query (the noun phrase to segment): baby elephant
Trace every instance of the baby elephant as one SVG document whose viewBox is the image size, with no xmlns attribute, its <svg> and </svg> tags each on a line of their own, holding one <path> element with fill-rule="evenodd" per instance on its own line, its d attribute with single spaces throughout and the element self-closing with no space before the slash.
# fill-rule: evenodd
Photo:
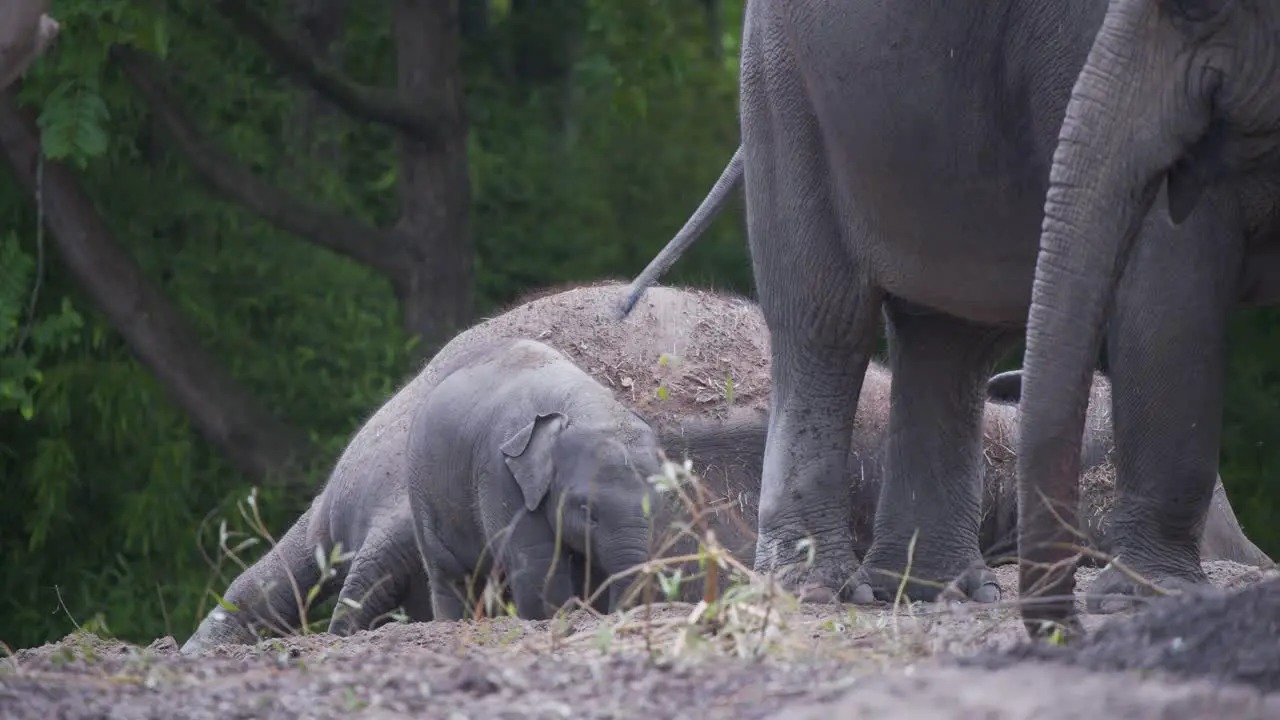
<svg viewBox="0 0 1280 720">
<path fill-rule="evenodd" d="M 576 594 L 572 566 L 599 568 L 605 575 L 621 572 L 648 559 L 651 522 L 645 508 L 656 508 L 659 500 L 648 478 L 660 471 L 660 444 L 651 426 L 617 400 L 611 392 L 559 352 L 537 341 L 506 339 L 474 345 L 452 371 L 443 377 L 416 410 L 408 434 L 408 493 L 417 538 L 431 586 L 432 612 L 437 621 L 467 617 L 469 587 L 480 586 L 496 568 L 504 575 L 519 616 L 529 619 L 547 618 Z M 622 592 L 620 586 L 611 592 L 611 607 Z"/>
</svg>

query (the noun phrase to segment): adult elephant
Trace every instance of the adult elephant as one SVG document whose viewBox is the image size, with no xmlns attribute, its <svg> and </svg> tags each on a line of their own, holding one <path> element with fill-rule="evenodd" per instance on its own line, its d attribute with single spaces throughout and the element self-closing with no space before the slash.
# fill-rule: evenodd
<svg viewBox="0 0 1280 720">
<path fill-rule="evenodd" d="M 1040 497 L 1069 508 L 1077 492 L 1075 470 L 1090 368 L 1110 306 L 1116 306 L 1106 337 L 1114 362 L 1116 431 L 1123 440 L 1115 523 L 1124 523 L 1121 556 L 1161 587 L 1203 582 L 1193 532 L 1204 522 L 1219 450 L 1225 356 L 1225 319 L 1239 295 L 1254 303 L 1274 302 L 1280 229 L 1280 3 L 1239 0 L 1114 0 L 1074 88 L 1051 171 L 1027 334 L 1019 471 L 1023 507 L 1041 507 Z M 1046 564 L 1062 559 L 1062 531 L 1043 513 L 1023 518 L 1022 553 Z M 1054 595 L 1071 594 L 1073 577 L 1043 578 L 1038 568 L 1026 568 L 1020 582 L 1023 587 L 1048 580 Z M 1132 583 L 1112 568 L 1097 578 L 1096 593 L 1135 592 Z M 1073 604 L 1065 602 L 1041 609 L 1028 619 L 1069 620 Z"/>
<path fill-rule="evenodd" d="M 708 223 L 740 170 L 745 185 L 749 244 L 757 293 L 772 340 L 771 414 L 764 464 L 756 569 L 777 572 L 786 585 L 813 587 L 809 597 L 846 596 L 858 602 L 891 597 L 917 532 L 909 593 L 920 600 L 937 597 L 939 584 L 952 581 L 949 594 L 990 602 L 999 590 L 979 553 L 982 388 L 995 360 L 1019 338 L 1026 325 L 1051 161 L 1072 89 L 1108 8 L 1106 1 L 991 0 L 981 3 L 755 0 L 746 7 L 741 60 L 741 149 L 689 224 L 637 282 L 637 291 Z M 1120 486 L 1114 544 L 1138 573 L 1197 578 L 1195 529 L 1206 511 L 1216 467 L 1217 430 L 1196 422 L 1220 405 L 1221 310 L 1246 292 L 1229 278 L 1240 256 L 1206 250 L 1224 230 L 1224 213 L 1202 212 L 1177 228 L 1158 221 L 1144 225 L 1144 258 L 1130 267 L 1117 300 L 1107 354 L 1119 388 L 1115 398 Z M 878 501 L 873 542 L 859 565 L 844 520 L 851 512 L 843 487 L 854 411 L 883 315 L 888 330 L 893 383 L 886 476 Z M 1167 510 L 1153 511 L 1149 490 L 1170 476 L 1194 491 Z M 1084 382 L 1096 347 L 1073 347 L 1075 381 Z M 1118 169 L 1126 157 L 1118 144 L 1106 158 Z M 1133 593 L 1108 572 L 1104 587 Z M 1151 434 L 1152 424 L 1179 430 Z"/>
</svg>

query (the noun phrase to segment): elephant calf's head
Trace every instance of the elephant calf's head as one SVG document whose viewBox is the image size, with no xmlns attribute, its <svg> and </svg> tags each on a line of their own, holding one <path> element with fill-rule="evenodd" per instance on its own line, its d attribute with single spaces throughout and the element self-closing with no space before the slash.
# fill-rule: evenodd
<svg viewBox="0 0 1280 720">
<path fill-rule="evenodd" d="M 501 446 L 506 462 L 522 492 L 526 507 L 531 513 L 541 508 L 568 548 L 589 558 L 592 565 L 611 575 L 622 572 L 649 559 L 650 524 L 645 508 L 658 508 L 658 499 L 648 477 L 660 472 L 659 444 L 651 428 L 631 412 L 625 418 L 575 418 L 559 412 L 537 416 Z"/>
</svg>

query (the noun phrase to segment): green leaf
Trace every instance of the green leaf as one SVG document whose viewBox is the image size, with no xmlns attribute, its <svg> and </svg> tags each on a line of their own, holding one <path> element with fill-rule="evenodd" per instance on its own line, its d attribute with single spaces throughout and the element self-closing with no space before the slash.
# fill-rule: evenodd
<svg viewBox="0 0 1280 720">
<path fill-rule="evenodd" d="M 157 17 L 153 19 L 152 28 L 152 36 L 153 48 L 158 56 L 162 59 L 166 58 L 168 54 L 169 44 L 169 38 L 167 25 L 162 17 Z"/>
<path fill-rule="evenodd" d="M 50 93 L 38 118 L 43 152 L 50 159 L 70 161 L 82 169 L 87 166 L 89 160 L 105 155 L 108 147 L 108 138 L 104 126 L 111 116 L 105 103 L 97 92 L 96 83 L 81 79 L 72 79 L 63 82 Z"/>
<path fill-rule="evenodd" d="M 215 600 L 220 607 L 231 612 L 239 612 L 239 608 L 216 592 L 210 590 L 210 594 L 215 598 Z"/>
</svg>

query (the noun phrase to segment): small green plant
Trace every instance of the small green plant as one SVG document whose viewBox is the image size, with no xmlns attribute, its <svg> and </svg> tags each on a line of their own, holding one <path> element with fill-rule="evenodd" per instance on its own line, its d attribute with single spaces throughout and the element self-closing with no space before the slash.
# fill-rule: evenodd
<svg viewBox="0 0 1280 720">
<path fill-rule="evenodd" d="M 354 687 L 348 686 L 343 689 L 343 705 L 346 710 L 354 712 L 368 707 L 369 701 L 359 695 Z"/>
</svg>

